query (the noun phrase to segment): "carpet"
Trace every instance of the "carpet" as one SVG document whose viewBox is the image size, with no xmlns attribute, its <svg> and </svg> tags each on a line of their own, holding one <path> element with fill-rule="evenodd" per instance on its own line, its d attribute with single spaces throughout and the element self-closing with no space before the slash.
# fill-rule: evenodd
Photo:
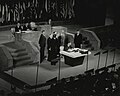
<svg viewBox="0 0 120 96">
<path fill-rule="evenodd" d="M 45 60 L 40 64 L 40 68 L 41 67 L 48 70 L 53 71 L 55 71 L 59 69 L 59 62 L 56 63 L 56 65 L 51 65 L 51 62 L 50 62 L 46 60 Z M 65 64 L 63 60 L 61 60 L 60 63 L 60 68 L 62 69 L 72 67 L 70 66 L 66 64 Z"/>
</svg>

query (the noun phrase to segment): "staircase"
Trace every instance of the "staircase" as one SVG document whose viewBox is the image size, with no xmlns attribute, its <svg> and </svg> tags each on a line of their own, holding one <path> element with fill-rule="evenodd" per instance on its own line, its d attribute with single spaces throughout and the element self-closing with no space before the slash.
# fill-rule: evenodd
<svg viewBox="0 0 120 96">
<path fill-rule="evenodd" d="M 33 63 L 33 62 L 28 54 L 28 53 L 25 48 L 20 48 L 22 49 L 17 49 L 13 51 L 12 49 L 12 51 L 10 50 L 9 50 L 13 58 L 13 59 L 14 65 L 13 63 L 14 67 L 16 67 L 24 65 Z"/>
<path fill-rule="evenodd" d="M 6 46 L 10 53 L 13 58 L 13 67 L 17 67 L 27 65 L 32 65 L 36 63 L 37 64 L 39 63 L 37 62 L 33 63 L 33 61 L 30 56 L 25 47 L 22 47 L 18 45 L 14 42 L 11 42 L 3 44 Z"/>
</svg>

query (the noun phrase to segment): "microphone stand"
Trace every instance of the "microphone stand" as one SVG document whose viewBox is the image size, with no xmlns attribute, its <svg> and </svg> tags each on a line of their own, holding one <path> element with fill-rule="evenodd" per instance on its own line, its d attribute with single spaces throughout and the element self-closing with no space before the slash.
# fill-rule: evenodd
<svg viewBox="0 0 120 96">
<path fill-rule="evenodd" d="M 37 64 L 36 76 L 36 80 L 35 84 L 37 87 L 38 80 L 38 76 L 39 68 L 39 64 Z M 37 89 L 35 86 L 35 91 L 36 93 Z"/>
<path fill-rule="evenodd" d="M 99 52 L 95 54 L 94 55 L 94 56 L 99 55 L 98 60 L 97 70 L 99 68 L 100 58 L 100 52 Z"/>
<path fill-rule="evenodd" d="M 100 55 L 99 53 L 98 63 L 97 70 L 99 68 L 100 60 Z"/>
<path fill-rule="evenodd" d="M 105 66 L 106 67 L 107 66 L 108 54 L 108 50 L 106 51 L 104 51 L 103 54 L 107 53 L 106 57 Z"/>
<path fill-rule="evenodd" d="M 60 69 L 61 65 L 60 67 L 61 63 L 61 54 L 59 57 L 59 66 L 58 77 L 58 81 L 60 81 Z"/>
<path fill-rule="evenodd" d="M 113 49 L 110 51 L 113 52 L 114 51 L 113 57 L 112 66 L 114 64 L 116 51 L 117 50 Z M 115 66 L 114 69 L 115 71 Z"/>
<path fill-rule="evenodd" d="M 86 72 L 88 69 L 88 54 L 89 50 L 87 53 L 87 59 L 86 68 Z"/>
<path fill-rule="evenodd" d="M 115 58 L 116 50 L 114 48 L 114 52 L 112 64 L 114 64 Z"/>
<path fill-rule="evenodd" d="M 14 72 L 13 68 L 12 66 L 11 73 L 12 78 L 14 74 Z M 11 89 L 13 89 L 14 85 L 12 83 L 11 85 Z"/>
</svg>

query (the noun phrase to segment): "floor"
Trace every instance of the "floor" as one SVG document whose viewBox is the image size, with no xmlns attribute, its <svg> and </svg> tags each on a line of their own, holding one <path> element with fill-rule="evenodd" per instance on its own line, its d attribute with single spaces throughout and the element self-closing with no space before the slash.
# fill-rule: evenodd
<svg viewBox="0 0 120 96">
<path fill-rule="evenodd" d="M 38 74 L 38 84 L 45 83 L 46 81 L 55 77 L 58 77 L 59 69 L 58 71 L 59 67 L 58 65 L 59 63 L 56 64 L 56 66 L 52 65 L 49 64 L 51 63 L 45 60 L 40 64 Z M 36 65 L 32 65 L 30 66 L 22 66 L 14 69 L 14 76 L 19 79 L 31 85 L 35 85 L 36 83 L 36 73 L 37 67 Z M 106 49 L 102 49 L 95 51 L 91 51 L 91 55 L 89 55 L 88 60 L 88 70 L 93 68 L 96 69 L 97 69 L 98 60 L 98 56 L 94 56 L 94 54 L 100 51 L 101 53 L 100 64 L 99 68 L 103 67 L 105 66 L 106 54 L 102 54 L 103 51 L 108 50 L 109 50 L 107 62 L 107 66 L 112 64 L 113 58 L 114 53 L 109 51 L 114 48 L 112 48 L 108 46 L 108 47 L 104 48 Z M 82 65 L 72 67 L 68 65 L 64 64 L 64 60 L 62 59 L 61 58 L 61 63 L 60 78 L 64 78 L 66 77 L 73 76 L 84 73 L 85 70 L 86 72 L 87 57 L 85 57 Z M 13 38 L 10 32 L 0 32 L 0 37 L 2 37 L 3 37 L 3 39 L 1 38 L 0 39 L 0 43 L 6 42 L 10 40 L 12 39 L 10 38 Z M 10 90 L 11 86 L 10 84 L 1 79 L 0 80 L 0 87 L 1 89 Z M 120 50 L 118 49 L 116 49 L 116 51 L 114 63 L 119 63 L 120 61 Z M 66 26 L 70 32 L 75 32 L 76 27 L 77 28 L 80 28 L 79 24 L 78 26 L 76 25 L 77 26 L 72 25 L 68 25 L 68 27 Z M 10 74 L 11 72 L 11 70 L 7 71 L 6 73 Z M 4 36 L 9 39 L 7 39 L 6 41 L 3 36 Z M 22 90 L 17 90 L 20 91 Z"/>
</svg>

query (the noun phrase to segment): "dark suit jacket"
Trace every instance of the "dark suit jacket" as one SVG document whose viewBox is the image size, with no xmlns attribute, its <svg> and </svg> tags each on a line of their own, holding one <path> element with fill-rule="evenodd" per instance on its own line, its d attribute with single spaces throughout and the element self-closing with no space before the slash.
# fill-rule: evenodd
<svg viewBox="0 0 120 96">
<path fill-rule="evenodd" d="M 50 61 L 56 58 L 57 58 L 57 56 L 59 53 L 59 42 L 58 38 L 54 39 L 55 38 L 50 38 L 50 36 L 47 40 L 47 44 L 48 54 L 48 61 Z"/>
<path fill-rule="evenodd" d="M 27 31 L 27 29 L 31 30 L 31 27 L 29 26 L 24 25 L 23 27 L 23 31 Z"/>
<path fill-rule="evenodd" d="M 40 47 L 45 47 L 46 45 L 46 38 L 42 33 L 39 40 L 39 43 Z"/>
<path fill-rule="evenodd" d="M 74 41 L 75 45 L 83 44 L 82 43 L 82 34 L 78 34 L 80 35 L 75 34 Z"/>
<path fill-rule="evenodd" d="M 19 30 L 22 30 L 21 26 L 18 27 L 17 25 L 15 28 L 15 32 L 19 32 Z"/>
</svg>

